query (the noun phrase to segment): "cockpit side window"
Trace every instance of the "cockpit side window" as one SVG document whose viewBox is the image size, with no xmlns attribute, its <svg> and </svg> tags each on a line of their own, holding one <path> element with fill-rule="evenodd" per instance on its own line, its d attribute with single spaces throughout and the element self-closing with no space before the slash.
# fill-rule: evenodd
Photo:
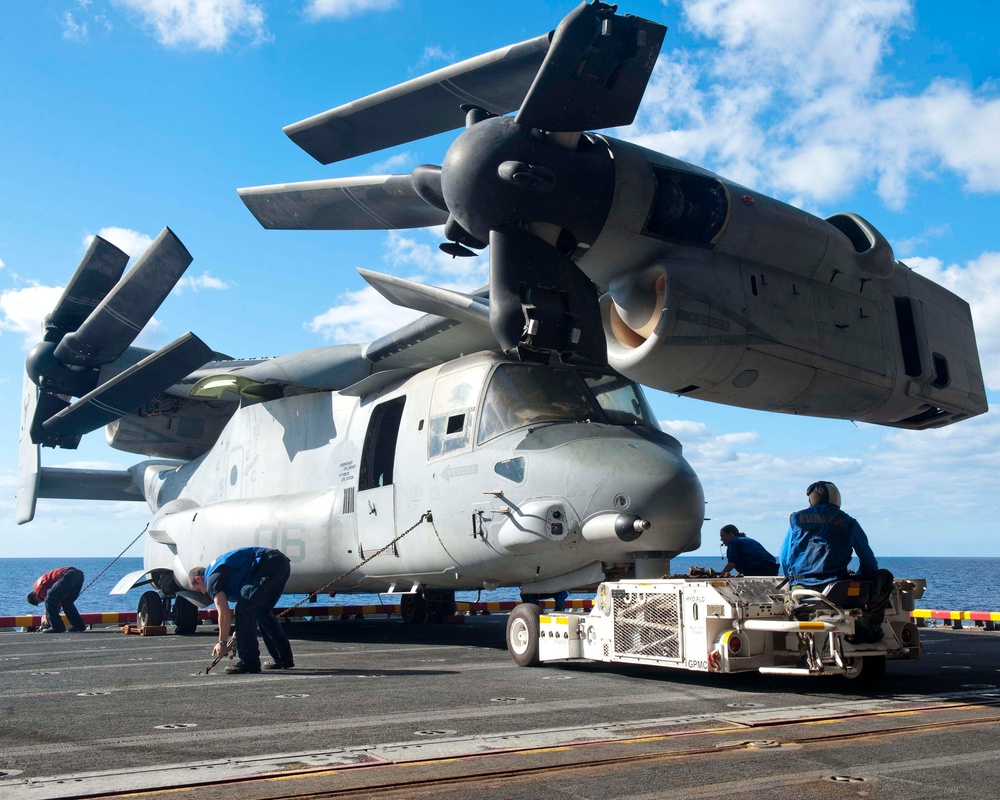
<svg viewBox="0 0 1000 800">
<path fill-rule="evenodd" d="M 628 425 L 640 424 L 655 428 L 659 427 L 643 393 L 635 384 L 621 376 L 616 374 L 580 371 L 585 382 L 594 395 L 608 420 L 611 424 Z"/>
<path fill-rule="evenodd" d="M 440 376 L 436 381 L 431 400 L 428 431 L 428 458 L 431 459 L 471 447 L 475 416 L 475 410 L 488 367 L 483 365 Z"/>
<path fill-rule="evenodd" d="M 477 440 L 482 443 L 514 429 L 542 422 L 600 420 L 600 412 L 586 396 L 573 370 L 529 364 L 501 364 L 494 372 L 486 392 L 480 419 Z"/>
</svg>

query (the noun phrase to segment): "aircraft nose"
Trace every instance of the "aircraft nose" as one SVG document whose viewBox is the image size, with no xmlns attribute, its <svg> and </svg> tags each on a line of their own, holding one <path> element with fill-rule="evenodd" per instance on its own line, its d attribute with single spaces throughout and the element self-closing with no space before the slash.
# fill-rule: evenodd
<svg viewBox="0 0 1000 800">
<path fill-rule="evenodd" d="M 603 472 L 598 491 L 592 493 L 582 515 L 581 534 L 584 540 L 595 544 L 605 543 L 615 551 L 632 556 L 637 553 L 660 554 L 659 558 L 669 558 L 678 553 L 695 549 L 700 545 L 700 533 L 704 517 L 704 495 L 699 479 L 680 452 L 680 447 L 666 437 L 664 442 L 633 442 L 609 452 L 605 450 L 600 459 L 580 463 L 598 465 Z"/>
</svg>

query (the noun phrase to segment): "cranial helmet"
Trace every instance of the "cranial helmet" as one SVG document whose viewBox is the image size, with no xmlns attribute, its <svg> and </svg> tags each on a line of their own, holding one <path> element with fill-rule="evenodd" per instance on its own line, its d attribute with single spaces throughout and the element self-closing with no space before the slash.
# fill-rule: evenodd
<svg viewBox="0 0 1000 800">
<path fill-rule="evenodd" d="M 841 496 L 838 488 L 832 482 L 826 481 L 818 481 L 811 484 L 807 490 L 807 495 L 811 506 L 828 503 L 840 507 L 841 505 Z"/>
</svg>

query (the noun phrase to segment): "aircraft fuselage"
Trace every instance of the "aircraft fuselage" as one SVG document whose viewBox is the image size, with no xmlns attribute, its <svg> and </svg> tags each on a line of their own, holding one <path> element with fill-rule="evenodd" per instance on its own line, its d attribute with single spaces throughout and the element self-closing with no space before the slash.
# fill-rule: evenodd
<svg viewBox="0 0 1000 800">
<path fill-rule="evenodd" d="M 654 427 L 640 389 L 607 373 L 513 362 L 483 354 L 433 368 L 362 398 L 323 391 L 245 406 L 235 413 L 211 451 L 178 469 L 148 468 L 145 493 L 156 513 L 149 527 L 145 569 L 170 570 L 183 586 L 188 570 L 238 546 L 268 546 L 283 550 L 293 563 L 289 592 L 311 592 L 365 560 L 413 524 L 415 530 L 337 585 L 334 590 L 407 591 L 416 584 L 430 588 L 473 589 L 495 584 L 561 588 L 592 583 L 611 565 L 632 565 L 639 576 L 660 576 L 672 555 L 698 547 L 705 503 L 700 485 L 675 440 Z M 592 397 L 607 390 L 612 395 L 605 409 Z M 555 376 L 549 389 L 538 377 Z M 432 520 L 417 524 L 428 510 Z"/>
</svg>

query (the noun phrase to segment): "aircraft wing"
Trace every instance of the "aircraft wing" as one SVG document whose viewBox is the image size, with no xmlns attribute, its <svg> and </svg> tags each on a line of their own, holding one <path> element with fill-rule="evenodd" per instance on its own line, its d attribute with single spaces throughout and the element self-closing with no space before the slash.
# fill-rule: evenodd
<svg viewBox="0 0 1000 800">
<path fill-rule="evenodd" d="M 364 354 L 379 369 L 396 369 L 433 366 L 466 354 L 487 350 L 496 350 L 498 345 L 491 331 L 475 324 L 458 322 L 433 315 L 428 315 L 369 344 Z"/>
</svg>

